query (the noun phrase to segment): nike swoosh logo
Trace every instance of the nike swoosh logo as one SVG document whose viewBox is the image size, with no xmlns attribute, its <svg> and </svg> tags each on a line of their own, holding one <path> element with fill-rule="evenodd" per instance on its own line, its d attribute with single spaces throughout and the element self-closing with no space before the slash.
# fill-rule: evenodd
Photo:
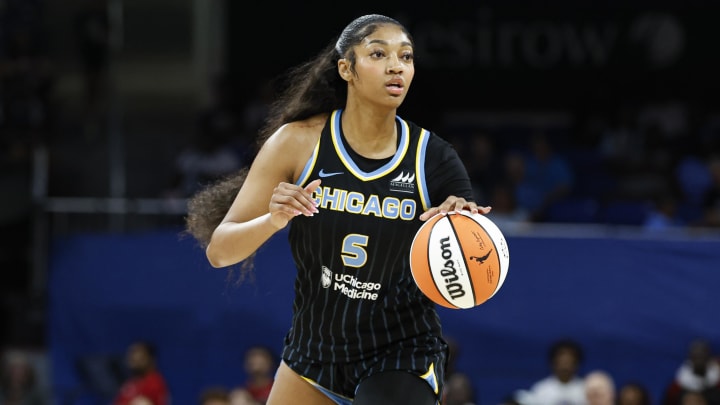
<svg viewBox="0 0 720 405">
<path fill-rule="evenodd" d="M 342 174 L 345 172 L 325 172 L 322 168 L 319 172 L 319 176 L 322 178 L 329 177 Z"/>
</svg>

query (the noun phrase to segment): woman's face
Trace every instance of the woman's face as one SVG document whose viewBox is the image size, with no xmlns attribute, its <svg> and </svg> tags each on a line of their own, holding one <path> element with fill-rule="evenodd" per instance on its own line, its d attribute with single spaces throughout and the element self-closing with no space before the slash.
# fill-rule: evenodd
<svg viewBox="0 0 720 405">
<path fill-rule="evenodd" d="M 553 369 L 554 373 L 561 381 L 566 382 L 574 377 L 578 368 L 578 362 L 573 351 L 564 349 L 559 351 L 553 361 Z"/>
<path fill-rule="evenodd" d="M 622 388 L 619 394 L 619 403 L 623 405 L 643 405 L 642 396 L 642 392 L 638 389 L 632 386 L 627 386 Z"/>
<path fill-rule="evenodd" d="M 391 24 L 379 25 L 375 32 L 368 36 L 359 44 L 353 48 L 356 56 L 355 75 L 350 70 L 350 61 L 346 59 L 341 59 L 338 64 L 341 75 L 349 84 L 348 91 L 350 95 L 367 101 L 385 106 L 396 108 L 400 105 L 406 96 L 415 73 L 413 48 L 410 40 L 400 27 Z"/>
</svg>

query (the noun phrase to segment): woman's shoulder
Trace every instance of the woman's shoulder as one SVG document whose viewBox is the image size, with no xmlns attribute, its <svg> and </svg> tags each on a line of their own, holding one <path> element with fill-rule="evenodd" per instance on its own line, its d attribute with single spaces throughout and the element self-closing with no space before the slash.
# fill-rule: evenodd
<svg viewBox="0 0 720 405">
<path fill-rule="evenodd" d="M 285 145 L 295 145 L 309 142 L 315 145 L 326 122 L 329 114 L 320 114 L 304 119 L 290 122 L 283 125 L 272 134 L 269 140 L 275 142 Z"/>
<path fill-rule="evenodd" d="M 327 113 L 322 113 L 305 119 L 289 122 L 279 129 L 285 132 L 290 132 L 294 134 L 319 134 L 326 123 L 329 116 Z"/>
</svg>

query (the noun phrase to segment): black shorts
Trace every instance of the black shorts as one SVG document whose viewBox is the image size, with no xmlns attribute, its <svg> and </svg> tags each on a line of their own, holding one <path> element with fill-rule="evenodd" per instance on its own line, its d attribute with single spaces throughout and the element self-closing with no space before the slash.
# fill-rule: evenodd
<svg viewBox="0 0 720 405">
<path fill-rule="evenodd" d="M 405 371 L 418 376 L 427 382 L 438 400 L 442 392 L 447 358 L 447 349 L 430 353 L 426 348 L 406 347 L 398 350 L 380 357 L 347 363 L 320 363 L 304 360 L 293 360 L 283 359 L 288 366 L 307 381 L 314 385 L 338 404 L 351 404 L 360 383 L 367 378 L 375 374 L 387 371 Z"/>
</svg>

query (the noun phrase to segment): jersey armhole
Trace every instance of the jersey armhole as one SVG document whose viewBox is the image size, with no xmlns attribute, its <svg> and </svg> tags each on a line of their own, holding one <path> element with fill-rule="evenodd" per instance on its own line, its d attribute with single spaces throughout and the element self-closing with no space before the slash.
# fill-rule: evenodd
<svg viewBox="0 0 720 405">
<path fill-rule="evenodd" d="M 430 132 L 424 129 L 421 129 L 417 148 L 416 159 L 416 168 L 418 188 L 421 201 L 424 211 L 432 207 L 430 199 L 427 185 L 425 167 L 427 148 L 430 136 Z"/>
<path fill-rule="evenodd" d="M 304 186 L 308 180 L 312 172 L 316 162 L 319 154 L 320 141 L 322 138 L 322 134 L 318 139 L 318 140 L 311 155 L 308 159 L 300 175 L 295 184 L 299 186 Z"/>
</svg>

